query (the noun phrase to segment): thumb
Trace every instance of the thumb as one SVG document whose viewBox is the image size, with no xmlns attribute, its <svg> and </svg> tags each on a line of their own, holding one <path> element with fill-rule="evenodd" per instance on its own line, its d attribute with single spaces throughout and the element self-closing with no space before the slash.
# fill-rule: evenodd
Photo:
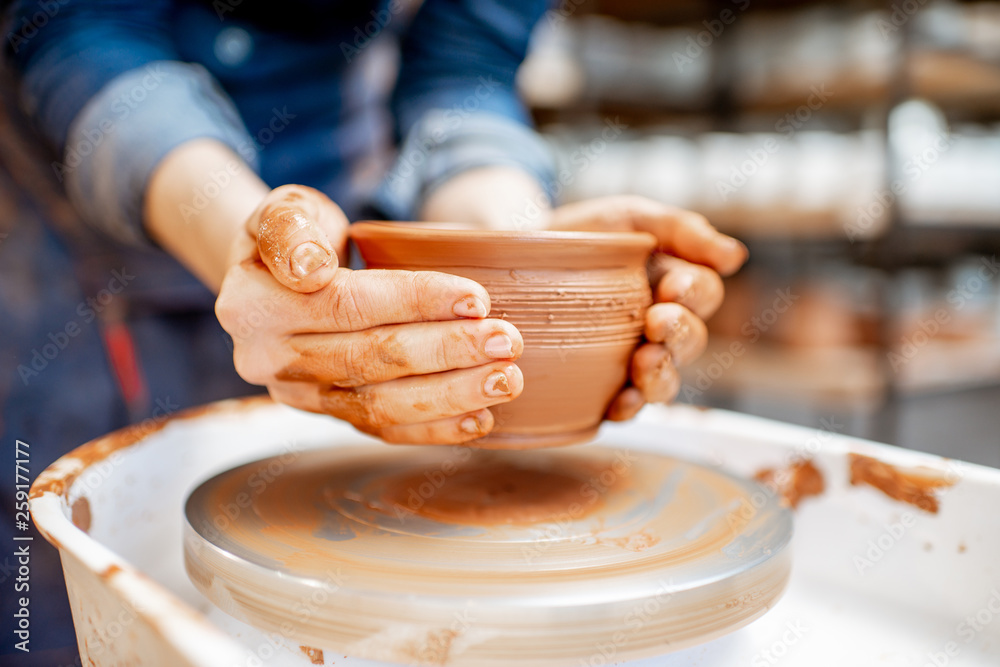
<svg viewBox="0 0 1000 667">
<path fill-rule="evenodd" d="M 275 279 L 290 289 L 304 293 L 315 292 L 329 283 L 339 265 L 339 257 L 345 254 L 348 221 L 338 206 L 322 193 L 312 188 L 298 185 L 286 185 L 275 189 L 267 196 L 248 221 L 247 231 L 255 239 L 260 259 L 268 268 Z"/>
</svg>

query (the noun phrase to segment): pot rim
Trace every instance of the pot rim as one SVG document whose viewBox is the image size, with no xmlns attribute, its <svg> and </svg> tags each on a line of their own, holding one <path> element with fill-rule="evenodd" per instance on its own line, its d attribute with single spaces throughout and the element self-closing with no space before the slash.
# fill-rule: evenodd
<svg viewBox="0 0 1000 667">
<path fill-rule="evenodd" d="M 611 231 L 499 230 L 490 230 L 451 228 L 445 227 L 452 223 L 362 220 L 351 224 L 348 232 L 352 239 L 370 240 L 383 239 L 403 240 L 415 242 L 438 242 L 445 241 L 476 245 L 493 244 L 500 240 L 524 242 L 533 245 L 564 245 L 568 243 L 578 248 L 586 247 L 605 248 L 610 244 L 618 248 L 650 251 L 658 245 L 656 237 L 648 232 L 634 231 Z"/>
</svg>

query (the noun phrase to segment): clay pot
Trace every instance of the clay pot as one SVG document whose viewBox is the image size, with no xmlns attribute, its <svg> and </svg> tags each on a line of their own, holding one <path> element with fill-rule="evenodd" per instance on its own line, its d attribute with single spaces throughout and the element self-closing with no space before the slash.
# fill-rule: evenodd
<svg viewBox="0 0 1000 667">
<path fill-rule="evenodd" d="M 524 351 L 517 363 L 524 375 L 524 392 L 514 401 L 491 408 L 497 424 L 492 432 L 475 444 L 493 448 L 527 448 L 566 445 L 593 438 L 612 399 L 626 383 L 631 356 L 642 338 L 645 310 L 653 303 L 645 264 L 657 240 L 647 233 L 477 231 L 419 223 L 364 222 L 352 225 L 351 234 L 369 268 L 441 271 L 473 279 L 485 287 L 493 301 L 490 316 L 514 323 L 524 338 Z"/>
</svg>

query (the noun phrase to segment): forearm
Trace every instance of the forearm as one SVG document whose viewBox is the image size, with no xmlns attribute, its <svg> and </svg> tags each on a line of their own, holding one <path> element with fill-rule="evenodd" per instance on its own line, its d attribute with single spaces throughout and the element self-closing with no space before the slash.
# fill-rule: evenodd
<svg viewBox="0 0 1000 667">
<path fill-rule="evenodd" d="M 150 178 L 145 195 L 143 220 L 146 232 L 212 290 L 217 293 L 228 265 L 229 253 L 236 234 L 241 233 L 246 220 L 269 191 L 267 185 L 230 149 L 220 142 L 209 139 L 187 141 L 171 151 L 159 164 Z"/>
<path fill-rule="evenodd" d="M 509 229 L 520 230 L 545 228 L 550 212 L 549 198 L 536 179 L 522 169 L 505 166 L 495 166 L 467 170 L 451 178 L 429 194 L 420 212 L 420 218 L 425 221 L 458 222 L 468 223 L 480 228 L 491 229 Z"/>
</svg>

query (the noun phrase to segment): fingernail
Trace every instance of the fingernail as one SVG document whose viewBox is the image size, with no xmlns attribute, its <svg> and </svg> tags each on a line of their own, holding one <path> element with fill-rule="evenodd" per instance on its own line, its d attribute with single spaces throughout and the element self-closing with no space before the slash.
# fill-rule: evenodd
<svg viewBox="0 0 1000 667">
<path fill-rule="evenodd" d="M 748 253 L 746 246 L 736 238 L 725 236 L 722 241 L 722 246 L 729 251 L 738 251 L 742 253 Z"/>
<path fill-rule="evenodd" d="M 728 266 L 720 266 L 720 270 L 724 275 L 728 275 L 736 271 L 746 262 L 749 257 L 749 251 L 745 244 L 735 238 L 727 237 L 723 244 L 726 251 L 732 255 L 733 259 Z"/>
<path fill-rule="evenodd" d="M 458 300 L 453 307 L 453 312 L 456 316 L 463 317 L 485 318 L 488 314 L 485 304 L 477 297 L 473 295 L 467 295 Z"/>
<path fill-rule="evenodd" d="M 484 352 L 486 356 L 496 359 L 508 359 L 513 356 L 512 341 L 508 335 L 502 333 L 492 335 L 485 340 L 484 347 Z"/>
<path fill-rule="evenodd" d="M 479 420 L 473 416 L 469 416 L 460 421 L 460 430 L 468 434 L 479 434 L 481 431 L 481 426 Z"/>
<path fill-rule="evenodd" d="M 320 246 L 311 241 L 299 244 L 292 252 L 289 260 L 291 272 L 297 277 L 302 278 L 306 277 L 329 262 L 330 256 L 328 252 Z"/>
<path fill-rule="evenodd" d="M 491 397 L 496 397 L 509 396 L 511 393 L 510 385 L 507 376 L 502 372 L 497 371 L 492 373 L 487 376 L 483 384 L 483 390 L 486 396 Z"/>
</svg>

